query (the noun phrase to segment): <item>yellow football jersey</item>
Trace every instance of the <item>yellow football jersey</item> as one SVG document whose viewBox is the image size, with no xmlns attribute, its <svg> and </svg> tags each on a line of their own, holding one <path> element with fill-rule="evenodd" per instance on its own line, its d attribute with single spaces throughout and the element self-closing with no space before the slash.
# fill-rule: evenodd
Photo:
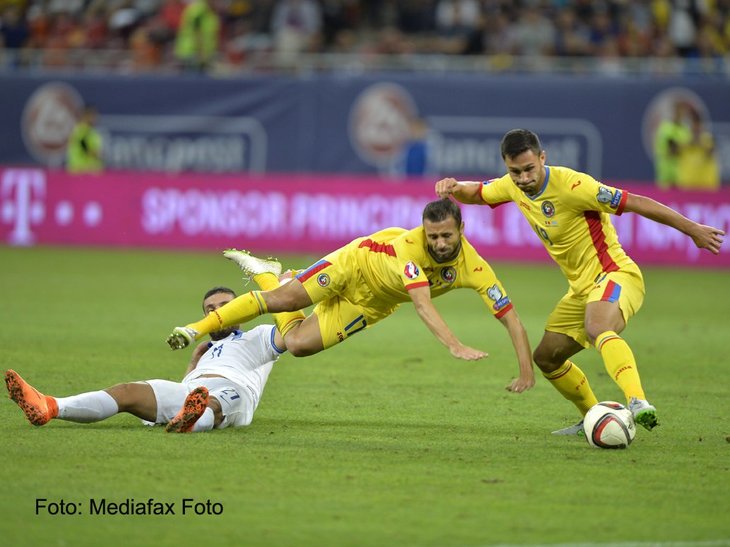
<svg viewBox="0 0 730 547">
<path fill-rule="evenodd" d="M 437 297 L 453 289 L 470 288 L 477 292 L 495 316 L 500 317 L 512 307 L 506 292 L 490 266 L 475 250 L 465 237 L 461 237 L 461 252 L 452 261 L 444 263 L 436 262 L 428 251 L 424 228 L 420 227 L 407 231 L 397 228 L 390 228 L 357 241 L 357 259 L 366 281 L 373 293 L 383 299 L 393 302 L 409 301 L 408 290 L 416 287 L 429 286 L 432 297 Z"/>
<path fill-rule="evenodd" d="M 567 279 L 573 292 L 580 295 L 591 289 L 595 280 L 603 273 L 624 270 L 638 271 L 638 267 L 622 248 L 609 214 L 622 214 L 628 195 L 626 191 L 600 183 L 587 174 L 563 167 L 547 167 L 544 185 L 536 196 L 528 196 L 517 187 L 508 175 L 482 183 L 481 199 L 493 208 L 507 202 L 514 202 L 543 243 L 547 251 L 559 266 Z"/>
</svg>

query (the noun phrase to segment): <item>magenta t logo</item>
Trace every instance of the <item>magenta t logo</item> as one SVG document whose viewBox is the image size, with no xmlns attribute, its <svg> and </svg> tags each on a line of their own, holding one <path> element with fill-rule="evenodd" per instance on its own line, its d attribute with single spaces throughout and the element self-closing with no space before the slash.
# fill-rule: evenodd
<svg viewBox="0 0 730 547">
<path fill-rule="evenodd" d="M 0 183 L 1 223 L 13 226 L 8 238 L 8 243 L 21 246 L 32 245 L 34 241 L 32 227 L 43 222 L 45 215 L 45 208 L 46 180 L 44 171 L 37 169 L 8 169 L 2 172 L 2 179 Z"/>
</svg>

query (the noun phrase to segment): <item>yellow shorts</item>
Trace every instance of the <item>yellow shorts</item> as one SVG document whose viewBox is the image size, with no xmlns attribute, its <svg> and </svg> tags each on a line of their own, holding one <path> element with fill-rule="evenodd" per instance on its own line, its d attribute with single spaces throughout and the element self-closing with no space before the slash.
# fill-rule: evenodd
<svg viewBox="0 0 730 547">
<path fill-rule="evenodd" d="M 581 295 L 577 295 L 571 290 L 560 300 L 549 316 L 544 330 L 565 334 L 586 348 L 591 345 L 585 331 L 585 311 L 587 303 L 600 301 L 617 302 L 622 313 L 625 323 L 638 312 L 642 305 L 645 293 L 644 281 L 640 271 L 636 269 L 608 273 L 597 279 L 591 290 Z"/>
<path fill-rule="evenodd" d="M 355 257 L 356 245 L 350 244 L 331 253 L 296 276 L 312 299 L 316 304 L 313 313 L 318 317 L 320 330 L 325 349 L 338 344 L 354 334 L 373 325 L 393 313 L 398 307 L 397 303 L 386 302 L 374 296 L 363 277 Z"/>
</svg>

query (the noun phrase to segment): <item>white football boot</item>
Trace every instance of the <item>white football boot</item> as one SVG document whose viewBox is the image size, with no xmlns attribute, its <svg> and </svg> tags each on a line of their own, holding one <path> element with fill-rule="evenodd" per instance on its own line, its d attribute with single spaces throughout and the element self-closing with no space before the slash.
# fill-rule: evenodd
<svg viewBox="0 0 730 547">
<path fill-rule="evenodd" d="M 644 427 L 645 429 L 650 430 L 659 425 L 655 407 L 648 402 L 648 401 L 632 397 L 628 404 L 628 408 L 631 412 L 634 418 L 634 421 Z"/>
<path fill-rule="evenodd" d="M 256 257 L 244 250 L 228 249 L 223 252 L 224 257 L 238 264 L 243 273 L 245 278 L 249 279 L 256 275 L 264 273 L 272 273 L 278 278 L 282 270 L 282 264 L 273 258 L 264 259 Z"/>
</svg>

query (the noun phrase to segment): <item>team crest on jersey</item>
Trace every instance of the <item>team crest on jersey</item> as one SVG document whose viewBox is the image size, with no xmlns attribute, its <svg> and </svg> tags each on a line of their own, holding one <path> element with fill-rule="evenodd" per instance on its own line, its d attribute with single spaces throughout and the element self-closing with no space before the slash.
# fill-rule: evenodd
<svg viewBox="0 0 730 547">
<path fill-rule="evenodd" d="M 449 266 L 441 269 L 441 278 L 447 283 L 453 283 L 456 278 L 456 271 L 454 267 Z"/>
<path fill-rule="evenodd" d="M 552 217 L 555 213 L 555 208 L 552 202 L 546 200 L 542 203 L 541 208 L 543 215 L 548 218 Z"/>
<path fill-rule="evenodd" d="M 410 279 L 414 279 L 418 277 L 420 273 L 418 266 L 414 262 L 410 261 L 405 265 L 404 272 L 405 276 Z"/>
<path fill-rule="evenodd" d="M 317 276 L 317 282 L 321 287 L 325 287 L 329 285 L 330 281 L 330 279 L 329 275 L 325 273 L 322 273 Z"/>
</svg>

